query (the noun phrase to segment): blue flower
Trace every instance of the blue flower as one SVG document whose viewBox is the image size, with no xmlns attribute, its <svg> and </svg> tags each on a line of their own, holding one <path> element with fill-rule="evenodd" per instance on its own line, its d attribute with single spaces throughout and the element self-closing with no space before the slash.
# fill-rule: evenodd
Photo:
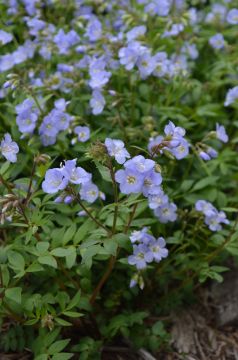
<svg viewBox="0 0 238 360">
<path fill-rule="evenodd" d="M 163 190 L 161 189 L 159 189 L 157 193 L 152 195 L 150 194 L 148 197 L 149 207 L 154 210 L 155 209 L 164 205 L 168 203 L 168 196 L 164 194 Z"/>
<path fill-rule="evenodd" d="M 238 86 L 236 86 L 228 90 L 225 101 L 224 105 L 227 106 L 228 106 L 235 102 L 238 98 Z"/>
<path fill-rule="evenodd" d="M 90 101 L 90 105 L 92 109 L 92 113 L 95 115 L 99 115 L 103 110 L 106 102 L 101 92 L 97 89 L 95 89 L 92 94 L 92 97 Z"/>
<path fill-rule="evenodd" d="M 139 242 L 143 242 L 143 238 L 147 235 L 148 228 L 147 227 L 143 227 L 145 228 L 142 228 L 142 230 L 136 230 L 131 233 L 130 239 L 132 243 Z"/>
<path fill-rule="evenodd" d="M 126 160 L 126 158 L 130 158 L 130 154 L 128 152 L 125 148 L 123 141 L 116 139 L 114 139 L 106 138 L 105 143 L 108 153 L 110 156 L 115 158 L 115 159 L 119 164 L 123 164 Z"/>
<path fill-rule="evenodd" d="M 90 137 L 90 131 L 89 127 L 85 126 L 78 126 L 74 128 L 74 132 L 77 136 L 78 134 L 78 141 L 81 142 L 86 142 Z"/>
<path fill-rule="evenodd" d="M 17 160 L 17 156 L 15 155 L 19 152 L 19 148 L 16 142 L 12 141 L 11 135 L 7 133 L 8 134 L 5 134 L 4 138 L 1 142 L 0 147 L 1 154 L 10 162 L 15 163 Z"/>
<path fill-rule="evenodd" d="M 226 218 L 226 214 L 222 211 L 219 212 L 211 203 L 204 200 L 198 200 L 195 205 L 195 209 L 200 212 L 202 212 L 205 216 L 205 224 L 208 225 L 209 229 L 212 231 L 218 231 L 222 229 L 221 223 L 228 224 L 229 224 L 229 220 Z"/>
<path fill-rule="evenodd" d="M 18 115 L 17 114 L 16 122 L 18 126 L 19 131 L 24 134 L 26 133 L 30 134 L 34 132 L 39 115 L 39 110 L 35 105 L 34 101 L 30 99 L 26 99 L 20 104 L 16 106 L 16 111 Z"/>
<path fill-rule="evenodd" d="M 181 32 L 184 30 L 184 25 L 182 23 L 178 23 L 176 24 L 172 24 L 171 28 L 170 30 L 166 30 L 162 35 L 162 38 L 168 38 L 166 37 L 176 36 Z"/>
<path fill-rule="evenodd" d="M 85 36 L 87 36 L 91 42 L 94 42 L 100 39 L 102 35 L 102 27 L 101 23 L 96 16 L 92 16 L 88 23 L 88 24 L 86 28 Z"/>
<path fill-rule="evenodd" d="M 168 203 L 159 207 L 154 210 L 154 214 L 158 217 L 160 222 L 162 223 L 166 223 L 170 221 L 173 222 L 177 219 L 177 213 L 176 215 L 177 207 L 174 203 Z"/>
<path fill-rule="evenodd" d="M 60 190 L 64 190 L 68 184 L 68 180 L 65 176 L 64 172 L 62 168 L 56 168 L 47 170 L 45 175 L 45 179 L 42 184 L 42 188 L 44 192 L 51 194 L 53 194 L 59 191 Z"/>
<path fill-rule="evenodd" d="M 127 32 L 126 37 L 128 42 L 132 41 L 138 38 L 139 37 L 143 36 L 146 32 L 146 26 L 142 25 L 141 26 L 137 26 L 132 28 L 131 30 Z"/>
<path fill-rule="evenodd" d="M 124 165 L 124 167 L 129 169 L 130 168 L 135 169 L 139 172 L 143 174 L 150 172 L 155 166 L 155 161 L 154 161 L 150 159 L 145 159 L 144 156 L 140 155 L 138 155 L 129 160 L 128 159 Z"/>
<path fill-rule="evenodd" d="M 97 186 L 94 184 L 90 182 L 88 182 L 84 184 L 81 186 L 80 192 L 80 195 L 81 199 L 87 201 L 88 203 L 92 203 L 95 202 L 99 195 L 99 191 Z"/>
<path fill-rule="evenodd" d="M 136 193 L 140 193 L 142 190 L 142 188 L 144 180 L 144 176 L 140 173 L 137 171 L 133 169 L 126 169 L 124 170 L 118 170 L 115 175 L 116 182 L 117 181 L 120 185 L 120 191 L 124 194 Z"/>
<path fill-rule="evenodd" d="M 228 23 L 233 25 L 237 25 L 238 23 L 238 9 L 234 8 L 230 10 L 227 15 L 227 19 L 226 17 Z"/>
<path fill-rule="evenodd" d="M 225 44 L 224 38 L 222 34 L 219 33 L 213 36 L 209 39 L 209 44 L 215 49 L 220 49 L 224 48 Z"/>
<path fill-rule="evenodd" d="M 156 15 L 164 17 L 168 15 L 170 10 L 171 5 L 171 1 L 169 0 L 150 0 L 146 6 L 145 7 L 145 11 L 151 14 L 152 15 Z"/>
<path fill-rule="evenodd" d="M 216 133 L 217 139 L 221 140 L 222 142 L 227 143 L 229 139 L 227 133 L 226 135 L 226 131 L 224 127 L 225 126 L 219 125 L 217 122 L 216 127 Z"/>
<path fill-rule="evenodd" d="M 149 243 L 148 247 L 152 253 L 153 254 L 153 258 L 155 262 L 160 262 L 162 259 L 167 257 L 168 255 L 168 249 L 164 246 L 166 246 L 166 243 L 163 237 L 159 237 L 157 240 L 153 240 Z"/>
<path fill-rule="evenodd" d="M 160 187 L 159 186 L 162 182 L 162 177 L 160 173 L 155 171 L 153 168 L 150 172 L 145 175 L 143 182 L 142 192 L 144 196 L 148 196 L 151 194 L 155 194 L 159 192 L 160 191 Z"/>
<path fill-rule="evenodd" d="M 80 167 L 76 167 L 76 159 L 72 160 L 69 160 L 65 161 L 65 165 L 61 168 L 63 174 L 67 180 L 74 184 L 85 184 L 91 181 L 92 175 L 84 170 L 84 169 Z"/>
<path fill-rule="evenodd" d="M 146 269 L 147 263 L 151 263 L 153 260 L 153 253 L 150 251 L 149 251 L 147 246 L 143 244 L 138 244 L 140 245 L 133 245 L 133 255 L 129 256 L 128 259 L 128 263 L 131 265 L 135 265 L 138 270 Z"/>
<path fill-rule="evenodd" d="M 12 34 L 8 33 L 3 30 L 0 30 L 0 44 L 4 45 L 12 41 L 13 37 Z"/>
</svg>

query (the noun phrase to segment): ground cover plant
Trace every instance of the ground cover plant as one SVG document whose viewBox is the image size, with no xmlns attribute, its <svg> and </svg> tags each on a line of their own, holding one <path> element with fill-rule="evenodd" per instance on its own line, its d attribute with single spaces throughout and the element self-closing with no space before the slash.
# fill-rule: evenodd
<svg viewBox="0 0 238 360">
<path fill-rule="evenodd" d="M 0 348 L 2 352 L 26 352 L 36 360 L 99 359 L 105 346 L 127 341 L 135 349 L 144 348 L 155 354 L 164 349 L 170 350 L 170 323 L 165 316 L 196 301 L 195 288 L 210 279 L 222 282 L 222 274 L 230 269 L 224 264 L 230 255 L 236 261 L 238 254 L 237 192 L 238 92 L 238 9 L 236 1 L 132 0 L 89 1 L 85 0 L 1 0 L 0 5 L 0 220 L 0 317 L 1 325 Z"/>
</svg>

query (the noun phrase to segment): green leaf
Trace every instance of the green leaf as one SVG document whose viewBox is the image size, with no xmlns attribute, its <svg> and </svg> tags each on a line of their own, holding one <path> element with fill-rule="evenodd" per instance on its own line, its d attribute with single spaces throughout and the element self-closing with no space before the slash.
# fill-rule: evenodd
<svg viewBox="0 0 238 360">
<path fill-rule="evenodd" d="M 95 228 L 95 224 L 94 223 L 91 219 L 87 219 L 83 224 L 77 231 L 74 237 L 74 241 L 73 239 L 74 245 L 75 245 L 79 244 L 86 236 L 89 232 L 90 231 L 91 231 Z"/>
<path fill-rule="evenodd" d="M 66 265 L 68 269 L 70 269 L 74 266 L 76 259 L 77 255 L 76 248 L 74 247 L 70 247 L 69 249 L 69 253 L 66 257 Z"/>
<path fill-rule="evenodd" d="M 57 317 L 54 319 L 59 325 L 64 326 L 71 326 L 73 325 L 69 322 L 61 318 Z"/>
<path fill-rule="evenodd" d="M 67 360 L 73 357 L 74 354 L 70 353 L 62 353 L 54 355 L 53 356 L 51 360 Z"/>
<path fill-rule="evenodd" d="M 50 242 L 45 242 L 41 241 L 43 242 L 39 242 L 36 244 L 36 248 L 39 254 L 41 255 L 46 253 L 48 249 L 50 244 L 48 243 Z"/>
<path fill-rule="evenodd" d="M 26 269 L 25 271 L 29 273 L 37 272 L 41 271 L 45 270 L 44 269 L 41 265 L 37 263 L 32 263 L 34 264 L 29 265 Z"/>
<path fill-rule="evenodd" d="M 215 185 L 217 181 L 219 178 L 216 176 L 211 176 L 207 177 L 197 182 L 194 186 L 191 191 L 197 191 L 202 189 L 208 186 Z"/>
<path fill-rule="evenodd" d="M 46 354 L 42 354 L 37 356 L 36 355 L 35 360 L 48 360 L 48 355 Z"/>
<path fill-rule="evenodd" d="M 6 289 L 5 293 L 5 297 L 10 300 L 14 301 L 19 304 L 21 304 L 21 298 L 22 288 L 18 287 L 16 287 L 12 288 Z"/>
<path fill-rule="evenodd" d="M 70 311 L 64 311 L 63 314 L 64 315 L 69 317 L 78 318 L 82 316 L 83 316 L 83 314 L 78 312 Z"/>
<path fill-rule="evenodd" d="M 51 253 L 51 255 L 58 257 L 65 257 L 70 253 L 69 249 L 64 248 L 61 247 L 53 249 L 50 253 Z"/>
<path fill-rule="evenodd" d="M 54 343 L 50 346 L 48 350 L 48 354 L 53 355 L 60 352 L 67 346 L 70 341 L 70 339 L 65 339 L 63 340 L 59 340 Z"/>
<path fill-rule="evenodd" d="M 75 234 L 76 230 L 76 225 L 74 222 L 66 231 L 63 237 L 62 243 L 64 244 L 62 245 L 65 245 L 70 241 L 72 240 Z"/>
<path fill-rule="evenodd" d="M 9 161 L 5 161 L 3 165 L 1 165 L 0 170 L 0 174 L 3 175 L 5 174 L 3 173 L 6 173 L 9 168 L 11 163 Z"/>
<path fill-rule="evenodd" d="M 20 253 L 13 251 L 9 251 L 7 255 L 8 256 L 8 260 L 10 264 L 10 266 L 14 269 L 23 271 L 25 267 L 25 262 L 24 258 Z"/>
<path fill-rule="evenodd" d="M 110 238 L 111 239 L 106 239 L 103 244 L 104 246 L 104 248 L 107 254 L 115 256 L 117 252 L 118 245 L 116 241 Z"/>
<path fill-rule="evenodd" d="M 94 161 L 96 165 L 96 166 L 100 173 L 103 179 L 104 180 L 108 182 L 112 182 L 112 181 L 109 169 L 98 162 L 96 161 Z"/>
<path fill-rule="evenodd" d="M 45 255 L 47 256 L 42 256 L 38 257 L 38 260 L 40 264 L 42 264 L 50 266 L 54 268 L 57 268 L 57 263 L 54 257 L 50 255 Z"/>
<path fill-rule="evenodd" d="M 69 310 L 75 307 L 79 304 L 81 297 L 81 290 L 79 290 L 71 300 L 67 306 L 67 310 Z"/>
</svg>

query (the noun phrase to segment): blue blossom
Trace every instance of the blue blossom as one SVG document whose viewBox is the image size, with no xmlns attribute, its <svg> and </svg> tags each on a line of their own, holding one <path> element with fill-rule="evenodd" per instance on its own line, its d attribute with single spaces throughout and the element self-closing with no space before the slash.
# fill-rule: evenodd
<svg viewBox="0 0 238 360">
<path fill-rule="evenodd" d="M 209 40 L 209 44 L 215 49 L 220 49 L 224 48 L 225 44 L 225 41 L 223 35 L 219 33 L 215 34 L 217 35 L 212 36 Z"/>
<path fill-rule="evenodd" d="M 149 251 L 147 246 L 143 244 L 138 244 L 140 245 L 133 245 L 133 255 L 130 255 L 128 258 L 128 263 L 131 265 L 135 265 L 138 270 L 146 269 L 147 263 L 151 263 L 153 260 L 153 253 Z"/>
<path fill-rule="evenodd" d="M 133 42 L 129 42 L 126 47 L 121 48 L 119 51 L 120 64 L 126 66 L 124 67 L 128 70 L 132 70 L 136 64 L 139 58 L 139 56 L 143 55 L 143 54 L 147 49 L 143 46 L 137 41 L 131 41 Z"/>
<path fill-rule="evenodd" d="M 172 24 L 171 28 L 169 29 L 171 30 L 167 30 L 162 34 L 162 38 L 168 38 L 166 37 L 176 36 L 184 30 L 184 25 L 182 23 L 178 23 L 176 24 Z"/>
<path fill-rule="evenodd" d="M 116 139 L 114 139 L 106 138 L 105 143 L 108 153 L 110 156 L 115 158 L 115 159 L 119 164 L 123 164 L 126 160 L 126 158 L 130 158 L 130 154 L 128 152 L 125 148 L 123 141 Z"/>
<path fill-rule="evenodd" d="M 217 212 L 213 205 L 209 202 L 204 200 L 198 200 L 195 205 L 195 209 L 200 212 L 203 212 L 204 214 L 205 215 L 209 217 L 209 216 L 213 216 L 216 215 Z"/>
<path fill-rule="evenodd" d="M 7 133 L 6 135 L 5 133 L 4 139 L 1 141 L 0 146 L 0 151 L 2 155 L 3 156 L 5 157 L 7 161 L 14 163 L 17 161 L 17 156 L 15 155 L 19 152 L 19 148 L 16 142 L 12 141 L 11 135 Z"/>
<path fill-rule="evenodd" d="M 115 177 L 116 181 L 120 184 L 120 191 L 124 194 L 136 193 L 140 193 L 142 190 L 142 188 L 144 180 L 144 175 L 139 172 L 133 169 L 127 169 L 123 170 L 119 170 L 115 173 Z"/>
<path fill-rule="evenodd" d="M 162 177 L 160 173 L 155 171 L 153 168 L 149 173 L 145 174 L 142 190 L 143 195 L 147 197 L 148 195 L 152 194 L 156 194 L 160 191 L 160 187 L 159 186 L 162 182 Z"/>
<path fill-rule="evenodd" d="M 153 262 L 151 261 L 160 262 L 164 258 L 168 257 L 168 251 L 166 248 L 166 243 L 164 238 L 160 237 L 157 239 L 152 235 L 148 233 L 148 228 L 145 227 L 141 230 L 137 231 L 133 231 L 130 237 L 130 239 L 133 244 L 133 255 L 128 256 L 128 263 L 131 265 L 135 265 L 138 270 L 146 269 L 147 264 Z"/>
<path fill-rule="evenodd" d="M 96 58 L 89 62 L 89 73 L 91 77 L 89 81 L 89 86 L 93 89 L 97 89 L 102 87 L 108 82 L 111 75 L 111 72 L 110 72 L 104 70 L 106 65 L 105 61 L 102 58 L 98 59 L 97 60 Z"/>
<path fill-rule="evenodd" d="M 211 160 L 211 158 L 205 151 L 201 150 L 200 149 L 199 154 L 200 158 L 205 161 L 207 161 Z"/>
<path fill-rule="evenodd" d="M 29 134 L 33 133 L 34 130 L 39 116 L 39 110 L 32 99 L 25 99 L 22 103 L 16 106 L 16 111 L 17 115 L 16 122 L 18 126 L 19 131 L 24 134 L 26 133 Z"/>
<path fill-rule="evenodd" d="M 176 210 L 177 212 L 177 206 L 173 203 L 167 203 L 155 209 L 154 211 L 155 217 L 156 215 L 161 223 L 166 223 L 170 221 L 173 222 L 177 219 L 177 215 Z"/>
<path fill-rule="evenodd" d="M 154 58 L 156 63 L 155 67 L 153 71 L 153 75 L 160 78 L 165 76 L 168 72 L 169 71 L 169 67 L 170 61 L 168 60 L 168 56 L 166 52 L 159 52 L 155 54 Z"/>
<path fill-rule="evenodd" d="M 226 17 L 228 23 L 233 25 L 237 25 L 238 23 L 238 9 L 234 8 L 230 10 L 227 15 L 227 19 Z"/>
<path fill-rule="evenodd" d="M 92 98 L 90 100 L 90 105 L 92 109 L 92 113 L 95 115 L 99 115 L 103 110 L 106 103 L 104 98 L 101 92 L 97 89 L 95 89 L 92 94 Z"/>
<path fill-rule="evenodd" d="M 61 169 L 63 174 L 68 181 L 74 184 L 85 184 L 91 181 L 92 175 L 87 172 L 81 167 L 76 167 L 76 159 L 72 160 L 65 161 L 65 165 Z"/>
<path fill-rule="evenodd" d="M 99 195 L 99 191 L 97 186 L 91 182 L 88 182 L 84 184 L 81 186 L 80 192 L 80 195 L 81 199 L 87 201 L 88 203 L 92 203 L 95 202 Z"/>
<path fill-rule="evenodd" d="M 3 72 L 11 69 L 14 65 L 14 56 L 11 54 L 7 54 L 0 57 L 0 72 Z"/>
<path fill-rule="evenodd" d="M 212 11 L 207 14 L 205 21 L 208 23 L 215 22 L 215 21 L 224 22 L 225 20 L 227 10 L 226 6 L 223 5 L 218 3 L 216 3 L 212 5 Z"/>
<path fill-rule="evenodd" d="M 171 5 L 171 1 L 169 0 L 150 0 L 146 6 L 145 7 L 145 11 L 151 14 L 152 15 L 156 15 L 164 17 L 167 16 L 170 10 Z"/>
<path fill-rule="evenodd" d="M 127 32 L 126 37 L 128 42 L 135 40 L 139 37 L 143 36 L 146 32 L 146 26 L 142 25 L 141 26 L 137 26 L 132 28 L 131 30 Z"/>
<path fill-rule="evenodd" d="M 152 56 L 147 52 L 146 52 L 140 56 L 139 57 L 137 63 L 140 75 L 142 79 L 146 79 L 149 75 L 151 75 L 156 67 L 157 61 L 156 63 L 156 58 Z"/>
<path fill-rule="evenodd" d="M 235 102 L 238 98 L 238 86 L 236 86 L 228 90 L 225 101 L 224 105 L 227 106 L 228 106 Z"/>
<path fill-rule="evenodd" d="M 187 156 L 189 153 L 189 146 L 188 142 L 184 139 L 181 139 L 179 145 L 170 149 L 170 152 L 174 155 L 177 160 L 180 160 Z"/>
<path fill-rule="evenodd" d="M 68 184 L 68 180 L 65 176 L 63 169 L 64 168 L 56 168 L 47 170 L 45 175 L 45 179 L 42 184 L 42 188 L 45 193 L 53 194 L 59 191 L 60 190 L 64 190 Z"/>
<path fill-rule="evenodd" d="M 165 194 L 162 189 L 158 189 L 157 193 L 155 194 L 150 194 L 148 197 L 148 199 L 149 207 L 154 210 L 154 209 L 158 209 L 157 208 L 167 204 L 168 202 L 168 196 L 166 195 Z"/>
<path fill-rule="evenodd" d="M 57 46 L 60 54 L 68 54 L 69 51 L 71 47 L 77 44 L 80 40 L 80 38 L 78 34 L 73 30 L 72 30 L 67 33 L 65 33 L 63 29 L 60 29 L 56 35 L 55 35 L 53 40 L 54 42 Z"/>
<path fill-rule="evenodd" d="M 222 223 L 227 224 L 229 224 L 229 220 L 226 217 L 225 213 L 222 211 L 218 212 L 215 215 L 207 217 L 209 216 L 206 216 L 205 218 L 205 222 L 208 226 L 211 231 L 218 231 L 222 230 L 222 226 L 221 225 Z"/>
<path fill-rule="evenodd" d="M 221 140 L 222 142 L 227 143 L 229 139 L 224 126 L 220 125 L 217 122 L 216 127 L 216 135 L 217 139 Z"/>
<path fill-rule="evenodd" d="M 1 44 L 4 45 L 12 41 L 13 39 L 13 38 L 12 34 L 11 34 L 0 29 L 0 46 Z"/>
<path fill-rule="evenodd" d="M 195 205 L 195 209 L 200 212 L 202 212 L 205 216 L 205 224 L 208 225 L 209 229 L 212 231 L 218 231 L 222 229 L 221 223 L 228 224 L 229 224 L 229 220 L 226 218 L 226 214 L 222 211 L 218 211 L 211 203 L 204 200 L 198 200 Z"/>
<path fill-rule="evenodd" d="M 199 55 L 198 49 L 197 48 L 195 44 L 190 44 L 187 42 L 186 41 L 181 49 L 181 53 L 185 54 L 186 55 L 193 60 L 197 59 Z"/>
<path fill-rule="evenodd" d="M 89 127 L 85 126 L 78 126 L 74 128 L 74 132 L 77 136 L 78 134 L 78 141 L 81 142 L 86 142 L 90 137 L 90 131 Z"/>
<path fill-rule="evenodd" d="M 54 102 L 55 108 L 43 118 L 43 120 L 39 128 L 39 133 L 41 137 L 42 141 L 45 146 L 50 144 L 54 144 L 54 143 L 59 132 L 67 130 L 73 118 L 67 113 L 65 111 L 68 102 L 64 101 L 66 100 L 62 98 Z"/>
<path fill-rule="evenodd" d="M 153 255 L 153 260 L 156 262 L 160 262 L 162 259 L 167 257 L 168 255 L 168 249 L 164 246 L 166 246 L 166 243 L 163 237 L 159 237 L 156 241 L 156 239 L 154 239 L 149 243 L 148 247 Z"/>
<path fill-rule="evenodd" d="M 136 230 L 131 233 L 130 238 L 130 239 L 132 243 L 139 242 L 143 242 L 143 240 L 142 239 L 147 235 L 148 229 L 147 227 L 143 227 L 142 230 Z"/>
<path fill-rule="evenodd" d="M 139 172 L 143 174 L 150 172 L 155 166 L 155 161 L 151 160 L 152 159 L 147 159 L 143 156 L 142 155 L 138 155 L 129 160 L 128 159 L 124 165 L 125 168 L 131 169 L 135 169 Z"/>
<path fill-rule="evenodd" d="M 39 32 L 39 31 L 43 30 L 46 26 L 46 23 L 42 20 L 36 17 L 32 18 L 26 18 L 26 21 L 27 25 L 30 29 L 29 34 L 30 34 L 34 36 L 38 36 Z"/>
<path fill-rule="evenodd" d="M 91 42 L 94 42 L 100 39 L 102 35 L 102 27 L 101 23 L 96 16 L 92 16 L 88 23 L 88 24 L 86 28 L 85 36 L 87 36 Z"/>
<path fill-rule="evenodd" d="M 206 146 L 203 150 L 199 150 L 199 154 L 200 158 L 204 160 L 204 161 L 208 161 L 212 159 L 212 158 L 216 158 L 218 154 L 216 150 L 214 148 Z"/>
</svg>

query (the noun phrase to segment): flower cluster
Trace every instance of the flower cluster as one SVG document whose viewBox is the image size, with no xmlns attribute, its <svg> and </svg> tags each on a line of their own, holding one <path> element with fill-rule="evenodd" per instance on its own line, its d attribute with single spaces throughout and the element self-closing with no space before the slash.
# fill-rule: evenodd
<svg viewBox="0 0 238 360">
<path fill-rule="evenodd" d="M 40 136 L 42 142 L 45 146 L 54 144 L 56 142 L 56 138 L 59 132 L 64 131 L 69 127 L 70 123 L 73 119 L 73 117 L 67 113 L 65 111 L 68 104 L 68 102 L 64 101 L 66 100 L 62 98 L 54 102 L 55 108 L 43 118 L 43 120 L 39 128 L 39 132 Z"/>
<path fill-rule="evenodd" d="M 205 216 L 205 223 L 209 228 L 212 231 L 218 231 L 222 229 L 221 223 L 228 224 L 229 224 L 229 220 L 226 218 L 226 214 L 222 211 L 218 211 L 210 202 L 203 200 L 198 200 L 195 205 L 195 209 L 200 212 L 202 212 Z"/>
<path fill-rule="evenodd" d="M 205 142 L 201 142 L 196 144 L 196 147 L 198 151 L 199 157 L 205 161 L 208 161 L 218 156 L 218 152 L 212 147 L 211 146 L 204 143 Z M 224 126 L 217 123 L 216 126 L 216 131 L 212 131 L 205 137 L 204 141 L 210 139 L 215 138 L 219 140 L 224 143 L 227 143 L 229 139 Z"/>
<path fill-rule="evenodd" d="M 126 159 L 131 156 L 125 148 L 124 143 L 120 140 L 106 138 L 105 143 L 108 153 L 112 157 L 114 157 L 119 164 L 123 164 L 124 168 L 116 171 L 115 178 L 120 187 L 120 191 L 124 194 L 141 193 L 148 198 L 149 207 L 154 210 L 154 214 L 158 217 L 161 223 L 166 223 L 169 221 L 175 221 L 177 217 L 176 211 L 177 207 L 174 203 L 170 203 L 167 195 L 165 195 L 161 187 L 162 178 L 158 164 L 152 159 L 147 159 L 141 155 L 136 156 L 126 161 Z M 175 138 L 170 141 L 176 141 Z"/>
<path fill-rule="evenodd" d="M 158 263 L 164 258 L 168 257 L 168 251 L 166 247 L 166 243 L 163 237 L 159 237 L 157 240 L 155 237 L 148 233 L 148 229 L 145 227 L 141 230 L 132 232 L 130 239 L 133 244 L 133 255 L 128 256 L 128 264 L 136 266 L 137 270 L 142 270 L 146 268 L 148 264 L 154 261 Z"/>
<path fill-rule="evenodd" d="M 184 137 L 185 133 L 185 129 L 180 127 L 176 127 L 172 121 L 171 121 L 165 126 L 164 130 L 165 136 L 160 135 L 156 137 L 151 138 L 149 142 L 148 148 L 153 157 L 155 154 L 161 154 L 164 152 L 168 152 L 178 160 L 180 160 L 187 156 L 189 152 L 189 144 Z"/>
<path fill-rule="evenodd" d="M 39 116 L 39 110 L 36 106 L 34 100 L 30 99 L 25 99 L 22 103 L 16 106 L 16 114 L 17 112 L 16 122 L 18 126 L 19 131 L 23 134 L 32 134 L 36 126 L 37 121 Z"/>
<path fill-rule="evenodd" d="M 60 168 L 48 169 L 45 175 L 45 179 L 42 184 L 42 188 L 45 193 L 53 194 L 66 189 L 68 185 L 73 184 L 80 185 L 80 189 L 79 194 L 81 199 L 86 201 L 92 203 L 97 199 L 99 195 L 99 191 L 97 186 L 92 182 L 92 175 L 84 170 L 82 167 L 76 167 L 76 159 L 72 160 L 67 160 Z M 71 202 L 72 198 L 67 196 L 64 194 L 58 197 L 56 201 L 59 202 L 63 201 L 67 203 Z"/>
</svg>

